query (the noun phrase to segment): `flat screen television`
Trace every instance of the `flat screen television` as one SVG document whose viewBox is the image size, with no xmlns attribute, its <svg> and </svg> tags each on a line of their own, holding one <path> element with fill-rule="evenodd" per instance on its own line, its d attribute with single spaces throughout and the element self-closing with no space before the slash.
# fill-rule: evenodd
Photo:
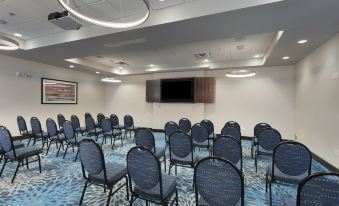
<svg viewBox="0 0 339 206">
<path fill-rule="evenodd" d="M 161 80 L 161 102 L 194 102 L 194 79 L 192 78 L 186 78 L 184 79 L 165 79 Z"/>
</svg>

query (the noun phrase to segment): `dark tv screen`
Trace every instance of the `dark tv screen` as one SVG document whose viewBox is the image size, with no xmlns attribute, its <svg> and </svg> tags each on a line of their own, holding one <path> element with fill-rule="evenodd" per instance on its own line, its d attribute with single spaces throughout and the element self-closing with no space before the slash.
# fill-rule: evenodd
<svg viewBox="0 0 339 206">
<path fill-rule="evenodd" d="M 164 102 L 193 102 L 193 79 L 167 79 L 161 81 L 161 101 Z"/>
</svg>

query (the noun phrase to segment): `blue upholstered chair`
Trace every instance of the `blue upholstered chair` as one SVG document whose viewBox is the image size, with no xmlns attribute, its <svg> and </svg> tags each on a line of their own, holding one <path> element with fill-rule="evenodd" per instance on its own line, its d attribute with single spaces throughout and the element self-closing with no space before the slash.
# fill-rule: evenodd
<svg viewBox="0 0 339 206">
<path fill-rule="evenodd" d="M 132 136 L 132 132 L 135 132 L 137 128 L 135 127 L 133 117 L 130 115 L 125 115 L 124 118 L 124 126 L 125 132 L 124 136 L 127 137 L 127 133 L 129 133 L 130 139 Z"/>
<path fill-rule="evenodd" d="M 103 133 L 103 137 L 101 145 L 102 147 L 104 140 L 106 144 L 106 141 L 108 137 L 111 141 L 112 148 L 113 150 L 114 144 L 116 139 L 120 139 L 121 140 L 121 144 L 123 145 L 123 141 L 122 132 L 120 130 L 116 129 L 113 128 L 111 123 L 110 119 L 105 117 L 101 121 L 101 125 Z"/>
<path fill-rule="evenodd" d="M 85 139 L 90 139 L 86 137 L 77 137 L 75 133 L 74 129 L 70 121 L 65 121 L 63 125 L 64 133 L 66 140 L 66 148 L 64 153 L 63 158 L 65 158 L 67 151 L 69 147 L 72 147 L 74 153 L 74 148 L 77 147 L 79 147 L 80 142 Z M 79 150 L 78 150 L 75 157 L 74 161 L 76 161 L 78 156 Z"/>
<path fill-rule="evenodd" d="M 265 123 L 258 123 L 254 128 L 254 134 L 251 147 L 251 156 L 253 160 L 254 156 L 254 151 L 256 150 L 254 150 L 257 143 L 257 136 L 259 132 L 263 129 L 267 128 L 271 128 L 271 126 L 269 124 Z"/>
<path fill-rule="evenodd" d="M 105 163 L 103 152 L 101 148 L 94 140 L 90 139 L 85 139 L 80 142 L 79 150 L 80 152 L 80 158 L 82 169 L 83 176 L 85 180 L 85 185 L 81 197 L 79 205 L 81 205 L 87 188 L 88 186 L 93 185 L 99 186 L 104 188 L 105 192 L 107 187 L 109 189 L 109 193 L 106 205 L 109 206 L 110 201 L 112 196 L 120 189 L 126 185 L 127 201 L 129 198 L 128 185 L 127 170 L 126 166 L 116 163 Z M 113 187 L 123 179 L 125 179 L 126 184 L 121 184 L 117 189 L 113 191 Z"/>
<path fill-rule="evenodd" d="M 114 114 L 111 114 L 110 116 L 110 120 L 113 128 L 116 129 L 122 130 L 124 129 L 124 125 L 120 125 L 118 116 Z"/>
<path fill-rule="evenodd" d="M 194 171 L 195 192 L 196 206 L 201 205 L 222 206 L 226 205 L 239 206 L 244 206 L 244 181 L 243 176 L 240 170 L 234 165 L 230 161 L 217 157 L 207 157 L 199 161 Z"/>
<path fill-rule="evenodd" d="M 230 136 L 234 137 L 237 141 L 241 143 L 241 133 L 239 129 L 237 128 L 239 127 L 233 126 L 229 126 L 225 125 L 222 129 L 221 131 L 221 135 L 226 136 Z"/>
<path fill-rule="evenodd" d="M 32 117 L 30 123 L 31 121 L 32 133 L 33 131 L 34 140 L 33 145 L 35 145 L 36 141 L 41 140 L 42 142 L 42 149 L 43 149 L 46 142 L 48 146 L 48 133 L 43 131 L 41 127 L 41 124 L 38 118 L 34 117 Z"/>
<path fill-rule="evenodd" d="M 157 147 L 155 144 L 155 139 L 153 134 L 150 129 L 144 128 L 140 128 L 136 130 L 135 136 L 135 140 L 136 146 L 139 146 L 144 147 L 152 151 L 159 160 L 160 161 L 162 157 L 162 161 L 160 162 L 164 162 L 164 168 L 166 173 L 166 158 L 165 151 L 166 151 L 164 147 Z"/>
<path fill-rule="evenodd" d="M 193 124 L 191 131 L 191 135 L 193 142 L 193 146 L 195 150 L 196 147 L 200 149 L 201 148 L 205 148 L 209 150 L 210 153 L 210 142 L 209 133 L 207 128 L 205 125 L 198 123 L 194 125 Z"/>
<path fill-rule="evenodd" d="M 258 133 L 257 137 L 257 141 L 254 159 L 255 159 L 255 170 L 257 173 L 257 165 L 258 157 L 262 155 L 265 156 L 272 156 L 273 154 L 274 149 L 277 145 L 281 143 L 281 134 L 276 130 L 272 128 L 264 128 Z"/>
<path fill-rule="evenodd" d="M 71 123 L 75 131 L 76 135 L 80 135 L 78 134 L 83 135 L 85 132 L 86 134 L 86 127 L 82 127 L 81 128 L 79 119 L 76 115 L 72 115 L 71 118 Z"/>
<path fill-rule="evenodd" d="M 178 197 L 176 177 L 161 173 L 161 165 L 158 159 L 153 152 L 144 147 L 137 146 L 133 148 L 128 152 L 127 157 L 127 166 L 129 181 L 130 188 L 132 195 L 130 202 L 130 206 L 138 198 L 142 199 L 146 201 L 146 206 L 150 202 L 163 205 L 168 205 L 172 197 L 175 193 L 175 196 L 171 204 L 172 205 L 175 201 L 178 206 Z"/>
<path fill-rule="evenodd" d="M 174 121 L 170 121 L 165 124 L 164 132 L 165 136 L 166 146 L 168 146 L 169 140 L 170 135 L 171 135 L 175 132 L 180 130 L 180 129 L 177 123 L 173 122 Z"/>
<path fill-rule="evenodd" d="M 316 173 L 305 178 L 299 183 L 297 193 L 297 206 L 338 206 L 339 202 L 339 173 Z"/>
<path fill-rule="evenodd" d="M 97 127 L 93 118 L 89 115 L 85 115 L 85 122 L 86 126 L 87 136 L 91 137 L 94 136 L 97 141 L 99 136 L 101 133 L 102 135 L 102 129 Z"/>
<path fill-rule="evenodd" d="M 22 142 L 21 144 L 21 140 L 19 141 L 15 141 L 14 140 L 13 145 L 15 149 L 21 148 L 25 146 Z M 0 148 L 0 164 L 3 159 L 5 154 L 1 148 L 1 145 Z"/>
<path fill-rule="evenodd" d="M 63 147 L 63 143 L 67 140 L 66 139 L 63 133 L 60 133 L 58 132 L 56 124 L 54 120 L 50 118 L 49 117 L 46 121 L 46 126 L 49 139 L 50 142 L 47 149 L 46 154 L 47 155 L 49 151 L 50 147 L 53 143 L 56 145 L 57 150 L 57 154 L 56 156 L 58 157 L 61 147 Z M 58 144 L 60 144 L 59 146 L 58 148 Z"/>
<path fill-rule="evenodd" d="M 25 137 L 25 139 L 29 139 L 27 146 L 28 146 L 31 140 L 32 137 L 33 139 L 33 133 L 31 129 L 30 132 L 27 128 L 27 125 L 25 120 L 22 116 L 18 116 L 17 118 L 17 122 L 19 130 L 21 136 L 20 143 Z"/>
<path fill-rule="evenodd" d="M 1 126 L 0 127 L 0 143 L 1 149 L 4 155 L 5 161 L 1 170 L 0 174 L 0 178 L 8 161 L 12 162 L 14 161 L 18 162 L 16 169 L 11 182 L 13 183 L 15 179 L 17 173 L 20 166 L 24 166 L 26 164 L 28 170 L 29 166 L 29 163 L 31 163 L 37 161 L 39 162 L 39 170 L 41 174 L 41 167 L 40 154 L 42 153 L 42 149 L 37 147 L 32 146 L 26 147 L 15 148 L 12 138 L 11 134 L 5 127 Z M 38 157 L 36 158 L 38 159 L 29 162 L 29 157 L 30 158 L 34 156 Z"/>
<path fill-rule="evenodd" d="M 192 138 L 186 133 L 182 131 L 177 131 L 172 134 L 169 139 L 170 164 L 169 169 L 169 174 L 170 174 L 172 166 L 175 166 L 175 174 L 177 174 L 177 166 L 181 166 L 193 168 L 196 164 L 198 162 L 198 158 L 196 154 L 194 153 L 193 149 L 193 145 Z"/>
<path fill-rule="evenodd" d="M 209 120 L 205 119 L 206 120 L 202 120 L 200 123 L 204 125 L 204 127 L 205 125 L 207 129 L 209 134 L 209 138 L 212 140 L 214 140 L 215 136 L 214 128 L 214 124 Z"/>
<path fill-rule="evenodd" d="M 280 182 L 285 182 L 291 184 L 299 184 L 304 177 L 311 175 L 312 155 L 309 149 L 304 145 L 300 143 L 292 141 L 287 141 L 279 143 L 274 149 L 272 160 L 272 164 L 268 166 L 266 174 L 266 193 L 267 191 L 267 185 L 269 185 L 270 201 L 270 205 L 272 205 L 272 183 L 277 181 Z M 339 198 L 338 201 L 339 204 Z"/>
<path fill-rule="evenodd" d="M 233 137 L 231 136 L 221 136 L 214 140 L 213 149 L 213 156 L 219 157 L 228 160 L 232 163 L 241 171 L 242 171 L 242 148 L 240 142 Z"/>
<path fill-rule="evenodd" d="M 239 123 L 234 121 L 228 121 L 224 126 L 230 127 L 231 126 L 236 127 L 239 131 L 240 132 L 241 132 L 241 128 Z"/>
<path fill-rule="evenodd" d="M 183 118 L 179 120 L 179 125 L 178 123 L 180 130 L 181 130 L 189 134 L 190 134 L 191 130 L 191 124 L 190 120 L 186 118 Z"/>
<path fill-rule="evenodd" d="M 62 129 L 63 124 L 66 120 L 64 116 L 65 115 L 59 114 L 57 116 L 57 121 L 59 126 L 59 130 L 63 130 Z"/>
<path fill-rule="evenodd" d="M 98 113 L 97 116 L 97 126 L 100 127 L 101 127 L 102 121 L 105 117 L 102 113 Z"/>
</svg>

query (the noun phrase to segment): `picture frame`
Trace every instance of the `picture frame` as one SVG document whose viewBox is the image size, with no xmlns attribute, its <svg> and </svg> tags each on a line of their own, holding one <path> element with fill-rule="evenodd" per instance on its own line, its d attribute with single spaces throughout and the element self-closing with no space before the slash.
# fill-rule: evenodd
<svg viewBox="0 0 339 206">
<path fill-rule="evenodd" d="M 77 104 L 78 102 L 78 83 L 76 82 L 67 81 L 55 79 L 45 78 L 41 78 L 41 104 Z"/>
</svg>

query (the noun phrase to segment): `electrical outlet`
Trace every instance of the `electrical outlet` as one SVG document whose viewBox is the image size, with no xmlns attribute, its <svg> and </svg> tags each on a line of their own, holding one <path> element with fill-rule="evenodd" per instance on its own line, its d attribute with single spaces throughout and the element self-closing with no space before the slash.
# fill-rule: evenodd
<svg viewBox="0 0 339 206">
<path fill-rule="evenodd" d="M 336 147 L 334 150 L 335 156 L 339 156 L 339 151 Z"/>
</svg>

